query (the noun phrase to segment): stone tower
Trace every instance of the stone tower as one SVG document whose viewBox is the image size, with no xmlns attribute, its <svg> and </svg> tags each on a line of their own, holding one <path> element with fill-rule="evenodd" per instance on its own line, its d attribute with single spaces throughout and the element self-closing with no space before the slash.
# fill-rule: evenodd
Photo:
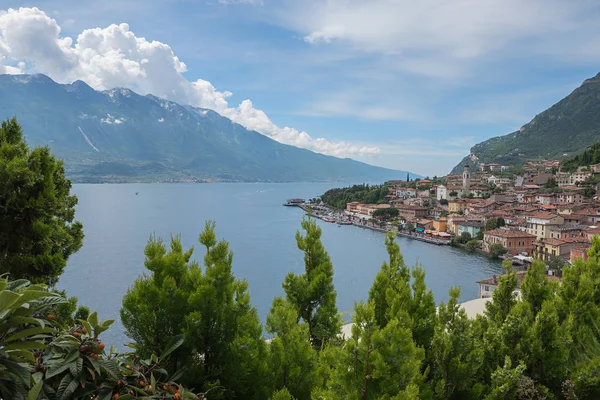
<svg viewBox="0 0 600 400">
<path fill-rule="evenodd" d="M 463 196 L 466 197 L 469 195 L 470 191 L 470 173 L 469 166 L 468 164 L 464 166 L 463 175 Z"/>
</svg>

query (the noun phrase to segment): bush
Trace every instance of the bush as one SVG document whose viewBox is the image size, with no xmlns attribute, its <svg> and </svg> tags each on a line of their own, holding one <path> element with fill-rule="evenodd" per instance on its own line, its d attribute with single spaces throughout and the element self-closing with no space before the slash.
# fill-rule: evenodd
<svg viewBox="0 0 600 400">
<path fill-rule="evenodd" d="M 498 258 L 502 255 L 506 254 L 508 251 L 503 245 L 499 243 L 495 243 L 489 246 L 489 256 L 492 258 Z"/>
<path fill-rule="evenodd" d="M 474 239 L 473 240 L 469 240 L 465 245 L 465 249 L 471 252 L 473 252 L 477 249 L 479 248 L 479 241 Z"/>
</svg>

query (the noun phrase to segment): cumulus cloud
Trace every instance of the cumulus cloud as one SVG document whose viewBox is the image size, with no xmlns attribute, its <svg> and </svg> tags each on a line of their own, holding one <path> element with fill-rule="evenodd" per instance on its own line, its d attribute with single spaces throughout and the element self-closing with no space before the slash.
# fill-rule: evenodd
<svg viewBox="0 0 600 400">
<path fill-rule="evenodd" d="M 56 21 L 37 8 L 19 8 L 0 12 L 0 73 L 38 72 L 46 74 L 60 82 L 69 82 L 79 79 L 100 90 L 116 87 L 133 88 L 143 94 L 151 93 L 157 96 L 198 107 L 211 109 L 249 129 L 254 130 L 282 143 L 304 148 L 321 153 L 340 157 L 372 155 L 380 153 L 379 147 L 361 145 L 345 142 L 334 142 L 321 138 L 312 138 L 309 134 L 290 127 L 278 127 L 262 110 L 255 108 L 250 100 L 245 100 L 236 107 L 231 107 L 227 100 L 233 93 L 226 91 L 219 91 L 209 82 L 204 80 L 188 81 L 183 75 L 187 70 L 186 64 L 176 56 L 169 45 L 137 36 L 130 29 L 128 24 L 111 25 L 105 28 L 84 29 L 75 39 L 61 36 L 61 28 Z M 104 123 L 121 123 L 114 119 L 106 118 Z M 234 0 L 245 3 L 256 3 L 256 0 Z"/>
</svg>

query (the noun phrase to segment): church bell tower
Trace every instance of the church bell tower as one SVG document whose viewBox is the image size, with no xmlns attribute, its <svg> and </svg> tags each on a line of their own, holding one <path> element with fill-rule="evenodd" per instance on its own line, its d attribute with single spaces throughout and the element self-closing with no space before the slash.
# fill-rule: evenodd
<svg viewBox="0 0 600 400">
<path fill-rule="evenodd" d="M 463 175 L 463 196 L 467 198 L 470 192 L 470 173 L 469 166 L 468 164 L 464 166 Z"/>
</svg>

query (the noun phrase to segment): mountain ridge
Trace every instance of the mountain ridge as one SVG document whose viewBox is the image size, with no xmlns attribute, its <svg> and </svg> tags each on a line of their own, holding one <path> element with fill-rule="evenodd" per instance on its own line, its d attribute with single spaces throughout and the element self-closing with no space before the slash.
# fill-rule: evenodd
<svg viewBox="0 0 600 400">
<path fill-rule="evenodd" d="M 67 173 L 72 180 L 78 182 L 175 181 L 234 181 L 279 182 L 302 181 L 379 181 L 404 177 L 407 172 L 373 166 L 350 159 L 329 156 L 277 142 L 255 131 L 251 131 L 211 110 L 184 105 L 149 94 L 141 95 L 128 88 L 114 88 L 98 92 L 82 80 L 60 85 L 44 74 L 29 75 L 0 75 L 0 119 L 16 116 L 31 146 L 48 145 L 56 156 L 64 159 Z"/>
<path fill-rule="evenodd" d="M 464 164 L 485 163 L 513 164 L 518 165 L 526 160 L 545 159 L 560 159 L 573 156 L 582 152 L 588 147 L 596 142 L 600 141 L 600 72 L 594 76 L 585 80 L 568 95 L 544 111 L 536 115 L 533 119 L 518 130 L 505 135 L 494 137 L 479 143 L 472 147 L 469 155 L 464 158 L 453 168 L 452 172 L 457 173 L 461 171 Z"/>
</svg>

